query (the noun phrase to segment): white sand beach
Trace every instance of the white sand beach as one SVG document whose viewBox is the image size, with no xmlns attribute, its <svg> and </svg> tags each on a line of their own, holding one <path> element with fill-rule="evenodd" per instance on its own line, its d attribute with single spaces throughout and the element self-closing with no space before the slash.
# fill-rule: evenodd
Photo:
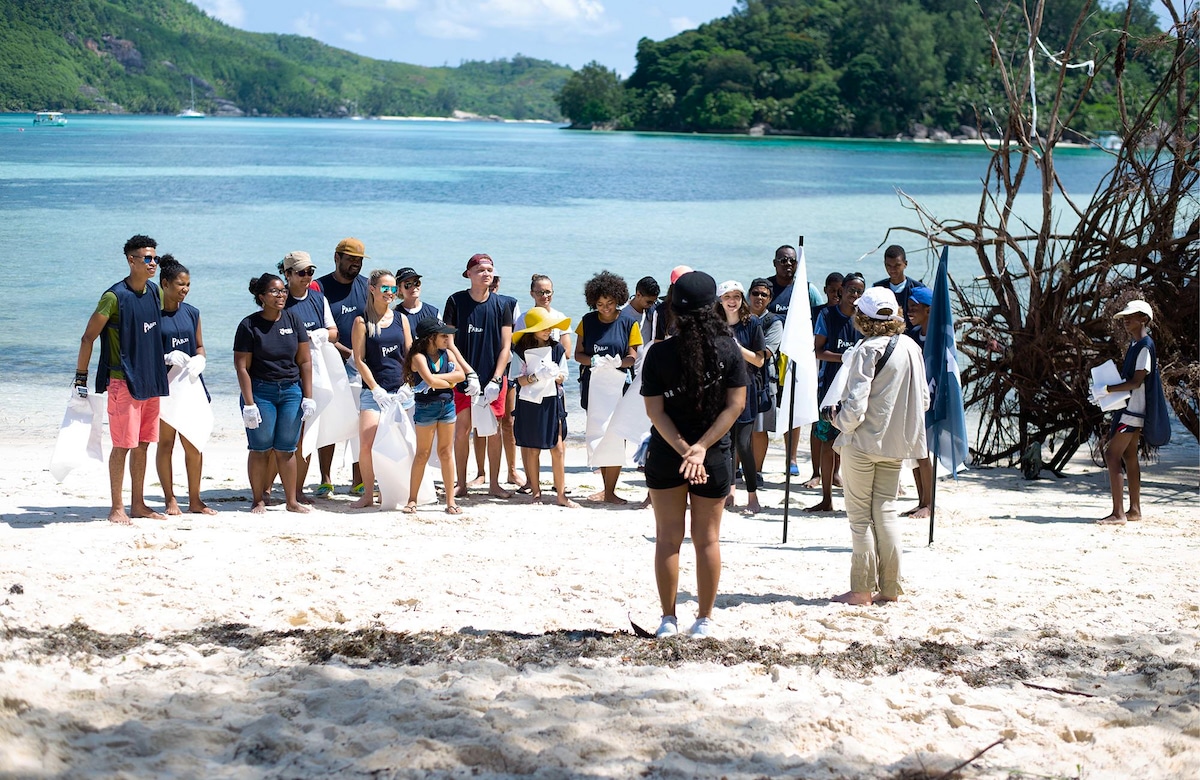
<svg viewBox="0 0 1200 780">
<path fill-rule="evenodd" d="M 0 423 L 0 627 L 0 778 L 599 777 L 939 777 L 991 746 L 961 770 L 960 777 L 1193 778 L 1200 775 L 1200 622 L 1197 446 L 1182 435 L 1144 470 L 1144 520 L 1114 529 L 1090 522 L 1109 513 L 1105 473 L 1081 457 L 1070 464 L 1068 478 L 1025 482 L 1016 469 L 982 469 L 939 483 L 936 542 L 927 547 L 928 521 L 908 521 L 904 600 L 871 608 L 829 603 L 848 586 L 850 537 L 837 490 L 834 515 L 790 513 L 788 543 L 782 544 L 782 481 L 776 469 L 759 495 L 769 510 L 751 518 L 728 512 L 723 525 L 724 567 L 717 607 L 718 640 L 637 640 L 627 617 L 653 630 L 659 617 L 652 572 L 652 511 L 588 504 L 575 510 L 472 496 L 456 518 L 431 507 L 417 516 L 349 510 L 345 489 L 306 516 L 271 507 L 264 518 L 247 513 L 244 439 L 232 420 L 223 420 L 207 454 L 205 496 L 221 514 L 138 521 L 132 529 L 107 523 L 107 475 L 93 468 L 56 485 L 47 470 L 57 419 L 6 416 Z M 568 481 L 577 500 L 600 487 L 577 445 L 568 454 Z M 679 613 L 683 626 L 694 618 L 694 557 L 685 545 Z M 639 473 L 622 474 L 623 495 L 638 501 L 645 495 Z M 152 457 L 147 496 L 162 508 Z M 815 502 L 813 491 L 798 491 L 797 507 Z M 774 445 L 768 467 L 778 469 L 782 452 Z"/>
</svg>

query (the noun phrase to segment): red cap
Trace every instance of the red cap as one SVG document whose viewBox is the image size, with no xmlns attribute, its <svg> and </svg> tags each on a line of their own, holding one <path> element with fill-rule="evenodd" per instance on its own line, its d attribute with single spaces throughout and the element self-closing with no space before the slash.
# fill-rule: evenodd
<svg viewBox="0 0 1200 780">
<path fill-rule="evenodd" d="M 484 263 L 494 267 L 494 263 L 491 257 L 485 253 L 478 253 L 471 256 L 467 262 L 466 268 L 462 274 L 463 278 L 467 278 L 470 270 L 476 266 Z"/>
</svg>

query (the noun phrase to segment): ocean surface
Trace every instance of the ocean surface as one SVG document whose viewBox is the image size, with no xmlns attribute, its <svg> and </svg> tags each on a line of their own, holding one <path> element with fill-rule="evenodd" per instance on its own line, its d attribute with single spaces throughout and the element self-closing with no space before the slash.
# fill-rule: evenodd
<svg viewBox="0 0 1200 780">
<path fill-rule="evenodd" d="M 897 192 L 903 189 L 941 219 L 973 219 L 990 155 L 982 146 L 866 141 L 569 132 L 551 125 L 442 122 L 71 116 L 66 128 L 32 127 L 31 115 L 0 115 L 0 325 L 0 416 L 11 422 L 42 413 L 61 416 L 61 393 L 71 382 L 81 333 L 101 293 L 128 272 L 120 249 L 133 233 L 149 234 L 192 271 L 191 303 L 200 307 L 209 362 L 206 378 L 216 403 L 237 407 L 231 348 L 234 325 L 256 308 L 246 284 L 294 249 L 310 251 L 321 275 L 332 269 L 333 248 L 346 235 L 362 239 L 371 258 L 363 268 L 414 266 L 423 276 L 423 299 L 441 307 L 447 295 L 465 286 L 461 272 L 471 254 L 485 251 L 495 259 L 503 290 L 527 307 L 531 273 L 546 273 L 555 280 L 555 306 L 576 320 L 586 311 L 582 290 L 590 275 L 605 268 L 634 281 L 653 274 L 665 289 L 669 269 L 682 263 L 707 271 L 720 281 L 771 275 L 774 249 L 803 235 L 809 275 L 819 286 L 828 272 L 859 270 L 871 281 L 883 277 L 882 246 L 898 242 L 908 250 L 910 276 L 931 278 L 935 261 L 922 238 L 893 228 L 922 226 Z M 1070 194 L 1085 201 L 1111 166 L 1111 157 L 1094 150 L 1060 150 L 1055 162 Z M 973 254 L 951 253 L 951 273 L 965 278 L 979 274 Z M 568 406 L 578 412 L 576 385 L 570 381 Z"/>
</svg>

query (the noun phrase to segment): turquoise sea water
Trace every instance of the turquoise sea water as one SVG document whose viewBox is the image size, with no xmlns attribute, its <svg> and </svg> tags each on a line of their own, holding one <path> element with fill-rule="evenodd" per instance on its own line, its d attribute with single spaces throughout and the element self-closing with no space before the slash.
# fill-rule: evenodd
<svg viewBox="0 0 1200 780">
<path fill-rule="evenodd" d="M 527 306 L 530 273 L 547 273 L 555 280 L 555 306 L 576 319 L 585 312 L 581 288 L 590 274 L 605 268 L 621 274 L 631 283 L 647 273 L 665 282 L 670 268 L 682 263 L 706 270 L 719 280 L 771 275 L 774 248 L 804 235 L 810 278 L 820 280 L 830 271 L 861 270 L 871 281 L 884 276 L 878 244 L 896 242 L 909 248 L 910 276 L 929 277 L 935 264 L 917 236 L 886 233 L 890 227 L 920 225 L 895 192 L 901 187 L 943 218 L 972 218 L 990 154 L 981 147 L 888 142 L 567 132 L 549 125 L 472 123 L 73 116 L 64 128 L 32 128 L 30 115 L 0 115 L 0 238 L 6 261 L 0 265 L 0 341 L 5 369 L 0 374 L 0 400 L 9 415 L 70 384 L 80 334 L 101 292 L 127 272 L 120 248 L 132 233 L 150 234 L 192 270 L 190 302 L 201 308 L 210 367 L 205 375 L 216 397 L 236 394 L 230 352 L 234 325 L 255 307 L 245 285 L 295 248 L 311 252 L 321 274 L 331 270 L 333 248 L 343 236 L 359 236 L 372 257 L 363 268 L 414 266 L 424 275 L 423 298 L 441 307 L 447 295 L 465 285 L 460 273 L 468 256 L 484 250 L 495 258 L 503 290 Z M 1102 152 L 1060 152 L 1055 161 L 1069 191 L 1085 200 L 1112 163 Z M 951 256 L 952 272 L 972 276 L 979 272 L 971 255 Z"/>
</svg>

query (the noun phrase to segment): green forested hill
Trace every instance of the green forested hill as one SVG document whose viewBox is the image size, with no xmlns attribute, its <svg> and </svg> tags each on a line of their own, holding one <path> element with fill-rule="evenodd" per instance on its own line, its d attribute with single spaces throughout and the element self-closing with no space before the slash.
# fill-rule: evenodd
<svg viewBox="0 0 1200 780">
<path fill-rule="evenodd" d="M 976 126 L 976 111 L 1006 104 L 988 36 L 1006 6 L 1010 12 L 996 33 L 1003 51 L 1022 51 L 1029 38 L 1005 0 L 865 0 L 740 0 L 731 14 L 663 41 L 641 40 L 638 46 L 636 71 L 623 83 L 605 67 L 592 63 L 573 75 L 559 97 L 562 110 L 578 127 L 601 123 L 622 128 L 686 131 L 742 131 L 761 122 L 776 131 L 825 136 L 889 136 L 906 133 L 917 124 L 958 132 L 960 125 Z M 1094 2 L 1083 27 L 1081 51 L 1099 61 L 1117 46 L 1126 2 Z M 1101 73 L 1072 126 L 1087 133 L 1116 126 L 1116 102 L 1109 77 Z M 1041 38 L 1052 52 L 1064 47 L 1087 0 L 1048 0 Z M 1127 86 L 1149 85 L 1154 57 L 1131 46 L 1122 59 Z M 1150 0 L 1134 0 L 1130 29 L 1136 37 L 1157 30 Z M 1067 97 L 1077 94 L 1085 79 L 1068 80 Z M 1047 79 L 1055 78 L 1047 64 Z"/>
<path fill-rule="evenodd" d="M 549 62 L 518 56 L 510 60 L 465 63 L 456 68 L 431 68 L 369 59 L 300 36 L 250 33 L 231 28 L 184 0 L 0 0 L 0 111 L 56 110 L 173 113 L 187 107 L 194 82 L 197 109 L 210 113 L 292 116 L 331 116 L 354 112 L 373 115 L 447 115 L 454 110 L 519 119 L 560 119 L 554 97 L 572 71 Z"/>
</svg>

